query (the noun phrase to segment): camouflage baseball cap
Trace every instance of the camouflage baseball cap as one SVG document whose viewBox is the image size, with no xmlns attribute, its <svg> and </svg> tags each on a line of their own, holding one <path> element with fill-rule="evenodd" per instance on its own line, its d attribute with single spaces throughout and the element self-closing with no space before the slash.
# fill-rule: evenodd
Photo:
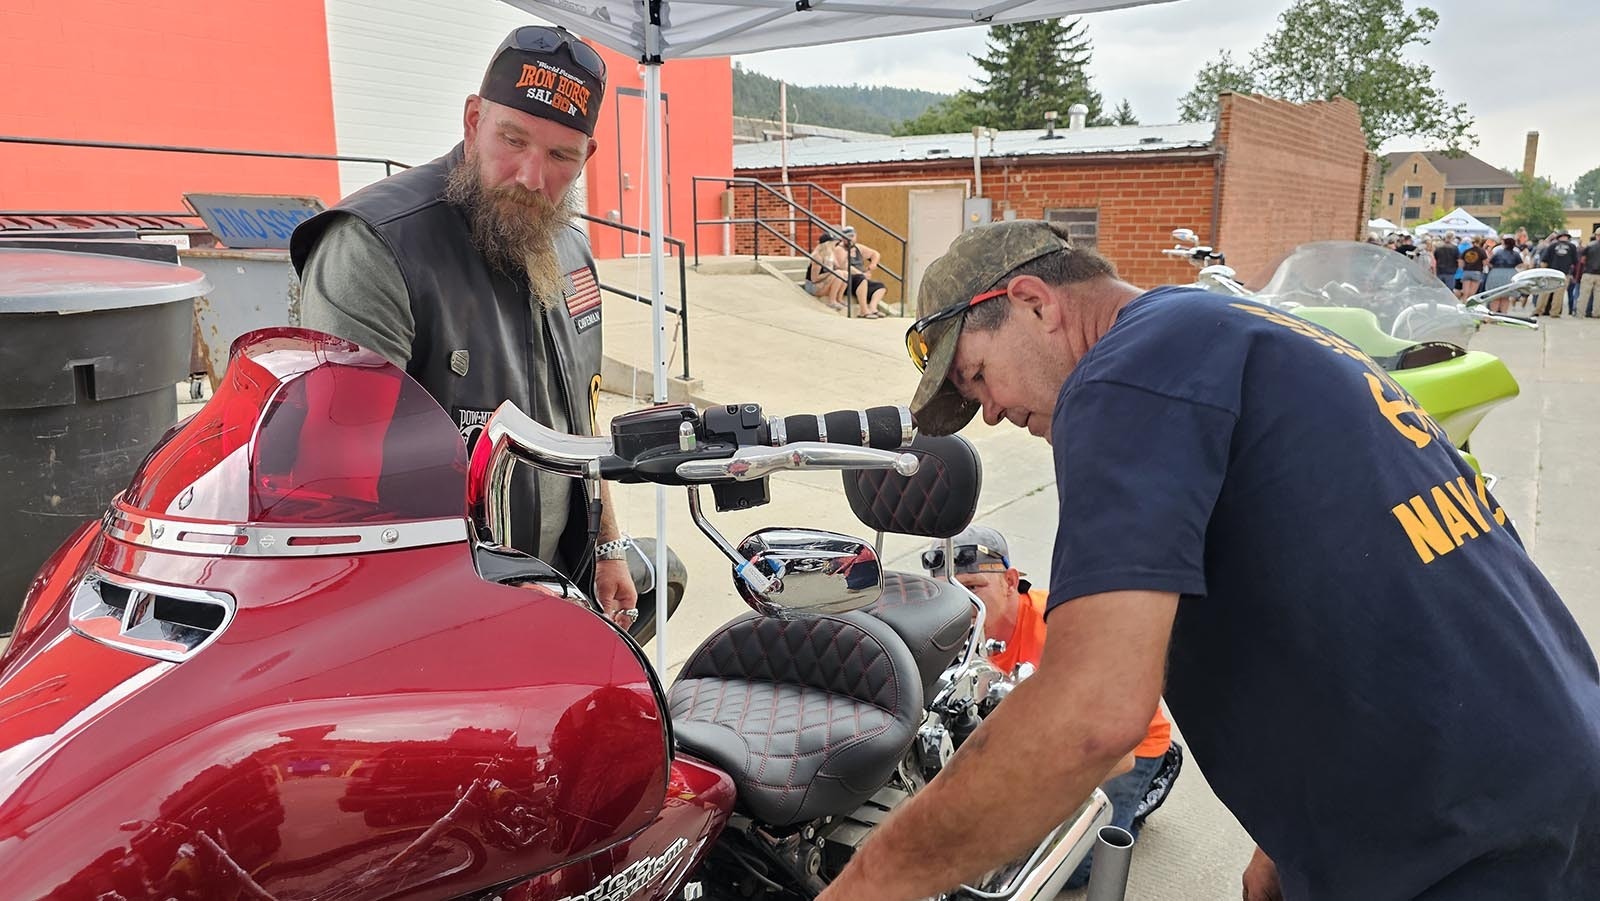
<svg viewBox="0 0 1600 901">
<path fill-rule="evenodd" d="M 946 252 L 924 272 L 917 298 L 919 319 L 957 305 L 969 304 L 972 298 L 990 289 L 1016 268 L 1048 254 L 1070 248 L 1068 241 L 1042 220 L 1012 220 L 975 227 L 957 237 Z M 930 326 L 923 336 L 929 347 L 927 362 L 910 406 L 919 431 L 932 435 L 950 435 L 965 426 L 977 412 L 979 405 L 962 397 L 947 379 L 966 316 L 960 315 Z"/>
</svg>

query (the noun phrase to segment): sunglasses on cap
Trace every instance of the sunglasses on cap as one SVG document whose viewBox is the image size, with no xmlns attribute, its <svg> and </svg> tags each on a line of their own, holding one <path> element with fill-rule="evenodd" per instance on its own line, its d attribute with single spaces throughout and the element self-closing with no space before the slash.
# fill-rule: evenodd
<svg viewBox="0 0 1600 901">
<path fill-rule="evenodd" d="M 551 53 L 567 45 L 574 62 L 602 81 L 606 79 L 606 64 L 596 50 L 563 28 L 543 26 L 523 26 L 514 32 L 515 49 L 545 53 Z"/>
<path fill-rule="evenodd" d="M 969 572 L 974 571 L 981 555 L 986 558 L 1000 562 L 1009 570 L 1010 564 L 1006 557 L 993 549 L 982 545 L 962 545 L 955 548 L 954 563 L 956 572 Z M 941 547 L 925 551 L 920 558 L 924 569 L 935 572 L 944 571 L 945 553 Z"/>
<path fill-rule="evenodd" d="M 926 337 L 927 329 L 936 324 L 963 315 L 973 307 L 985 301 L 1004 296 L 1009 292 L 1008 286 L 980 293 L 964 304 L 958 303 L 921 318 L 912 323 L 906 334 L 906 344 L 908 355 L 919 372 L 925 370 L 931 351 L 931 346 Z"/>
</svg>

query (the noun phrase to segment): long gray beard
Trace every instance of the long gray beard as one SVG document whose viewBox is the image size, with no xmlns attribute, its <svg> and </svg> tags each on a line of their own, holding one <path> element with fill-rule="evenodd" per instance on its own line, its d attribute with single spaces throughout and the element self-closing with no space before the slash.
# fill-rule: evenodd
<svg viewBox="0 0 1600 901">
<path fill-rule="evenodd" d="M 553 205 L 541 194 L 513 185 L 491 190 L 485 188 L 480 177 L 476 156 L 469 153 L 465 159 L 453 167 L 447 181 L 445 200 L 463 210 L 468 219 L 473 243 L 492 265 L 509 275 L 524 274 L 534 296 L 547 309 L 564 296 L 565 280 L 555 246 L 555 238 L 576 216 L 573 191 L 569 190 L 560 205 Z"/>
</svg>

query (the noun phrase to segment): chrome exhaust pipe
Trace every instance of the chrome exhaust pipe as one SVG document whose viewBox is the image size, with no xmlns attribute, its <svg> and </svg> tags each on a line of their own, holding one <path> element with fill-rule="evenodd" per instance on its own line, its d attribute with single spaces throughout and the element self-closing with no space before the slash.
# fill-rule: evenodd
<svg viewBox="0 0 1600 901">
<path fill-rule="evenodd" d="M 1085 901 L 1124 901 L 1134 839 L 1130 831 L 1114 826 L 1103 826 L 1098 831 L 1098 837 L 1094 847 L 1094 861 L 1090 876 Z"/>
<path fill-rule="evenodd" d="M 1111 820 L 1113 807 L 1104 792 L 1097 788 L 1074 816 L 1057 827 L 1041 842 L 1020 869 L 1008 878 L 1003 886 L 987 890 L 965 885 L 955 894 L 956 898 L 989 901 L 1054 901 L 1079 864 L 1095 846 L 1096 837 Z"/>
</svg>

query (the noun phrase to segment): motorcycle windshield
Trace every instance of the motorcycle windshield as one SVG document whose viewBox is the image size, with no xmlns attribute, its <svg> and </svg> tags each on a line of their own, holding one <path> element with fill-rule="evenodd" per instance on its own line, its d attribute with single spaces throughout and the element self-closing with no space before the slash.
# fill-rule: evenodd
<svg viewBox="0 0 1600 901">
<path fill-rule="evenodd" d="M 1361 242 L 1328 241 L 1301 245 L 1282 260 L 1256 298 L 1319 323 L 1347 338 L 1374 357 L 1387 357 L 1418 343 L 1440 341 L 1465 347 L 1476 329 L 1476 320 L 1446 286 L 1420 263 L 1385 247 Z"/>
<path fill-rule="evenodd" d="M 144 461 L 121 500 L 123 506 L 153 517 L 234 524 L 321 525 L 369 524 L 466 517 L 466 451 L 462 437 L 447 414 L 421 386 L 379 354 L 342 339 L 302 328 L 271 328 L 242 335 L 231 348 L 229 366 L 212 399 L 200 411 L 168 432 Z"/>
</svg>

